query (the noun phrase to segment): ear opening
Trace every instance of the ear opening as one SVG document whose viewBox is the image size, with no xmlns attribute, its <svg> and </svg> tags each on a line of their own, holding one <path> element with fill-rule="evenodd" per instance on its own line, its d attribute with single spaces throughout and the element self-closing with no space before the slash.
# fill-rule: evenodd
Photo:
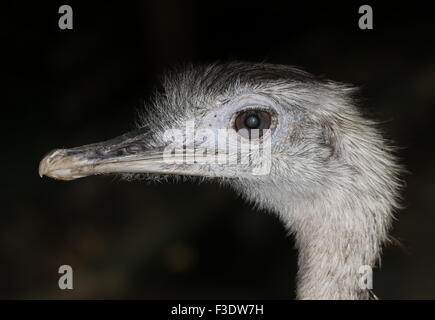
<svg viewBox="0 0 435 320">
<path fill-rule="evenodd" d="M 338 143 L 338 136 L 335 128 L 328 122 L 325 121 L 321 123 L 322 133 L 322 142 L 330 151 L 330 157 L 337 157 L 339 148 Z"/>
</svg>

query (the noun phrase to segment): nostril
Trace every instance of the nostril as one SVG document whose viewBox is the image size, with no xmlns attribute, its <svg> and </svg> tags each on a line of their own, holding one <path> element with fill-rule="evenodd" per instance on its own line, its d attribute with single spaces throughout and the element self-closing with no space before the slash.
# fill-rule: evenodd
<svg viewBox="0 0 435 320">
<path fill-rule="evenodd" d="M 126 152 L 132 154 L 136 153 L 142 150 L 142 147 L 139 145 L 130 145 L 125 148 L 125 150 Z"/>
</svg>

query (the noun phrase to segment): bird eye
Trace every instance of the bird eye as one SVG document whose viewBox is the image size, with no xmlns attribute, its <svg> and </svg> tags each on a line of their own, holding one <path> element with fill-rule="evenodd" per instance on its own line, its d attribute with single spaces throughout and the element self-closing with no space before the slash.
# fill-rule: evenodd
<svg viewBox="0 0 435 320">
<path fill-rule="evenodd" d="M 258 133 L 261 138 L 264 129 L 265 130 L 269 129 L 271 124 L 271 116 L 268 112 L 260 110 L 247 110 L 238 114 L 235 120 L 235 129 L 238 133 L 239 131 L 244 132 L 249 132 L 249 136 L 251 130 L 259 130 Z"/>
</svg>

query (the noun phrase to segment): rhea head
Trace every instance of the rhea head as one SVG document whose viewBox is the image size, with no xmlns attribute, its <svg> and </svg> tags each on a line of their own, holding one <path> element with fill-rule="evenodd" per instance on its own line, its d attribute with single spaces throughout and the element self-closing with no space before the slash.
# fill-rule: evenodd
<svg viewBox="0 0 435 320">
<path fill-rule="evenodd" d="M 208 178 L 224 181 L 258 206 L 276 212 L 291 232 L 295 233 L 297 246 L 300 250 L 298 298 L 366 298 L 368 294 L 357 286 L 358 267 L 362 265 L 373 266 L 378 258 L 382 242 L 386 240 L 399 185 L 397 165 L 391 148 L 381 136 L 375 124 L 361 115 L 354 103 L 352 96 L 355 90 L 349 86 L 318 78 L 292 67 L 268 64 L 234 62 L 201 66 L 188 66 L 168 74 L 163 82 L 163 92 L 157 93 L 146 114 L 140 117 L 138 129 L 111 140 L 70 149 L 61 149 L 50 152 L 40 163 L 39 173 L 56 179 L 69 180 L 96 174 L 118 173 L 127 178 L 146 177 L 152 179 L 161 175 L 181 175 Z M 240 158 L 240 151 L 245 143 L 250 146 L 244 154 L 248 161 L 229 161 Z"/>
</svg>

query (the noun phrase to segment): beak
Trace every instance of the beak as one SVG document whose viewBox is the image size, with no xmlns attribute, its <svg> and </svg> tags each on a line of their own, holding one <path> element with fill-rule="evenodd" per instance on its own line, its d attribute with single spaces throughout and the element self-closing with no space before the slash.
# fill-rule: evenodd
<svg viewBox="0 0 435 320">
<path fill-rule="evenodd" d="M 39 175 L 61 180 L 71 180 L 91 175 L 113 173 L 138 173 L 142 172 L 155 173 L 166 173 L 170 170 L 165 169 L 167 165 L 164 160 L 164 147 L 153 148 L 147 147 L 147 136 L 146 129 L 144 128 L 139 130 L 125 134 L 116 138 L 107 141 L 70 149 L 60 149 L 54 150 L 47 154 L 41 161 L 39 167 Z"/>
</svg>

